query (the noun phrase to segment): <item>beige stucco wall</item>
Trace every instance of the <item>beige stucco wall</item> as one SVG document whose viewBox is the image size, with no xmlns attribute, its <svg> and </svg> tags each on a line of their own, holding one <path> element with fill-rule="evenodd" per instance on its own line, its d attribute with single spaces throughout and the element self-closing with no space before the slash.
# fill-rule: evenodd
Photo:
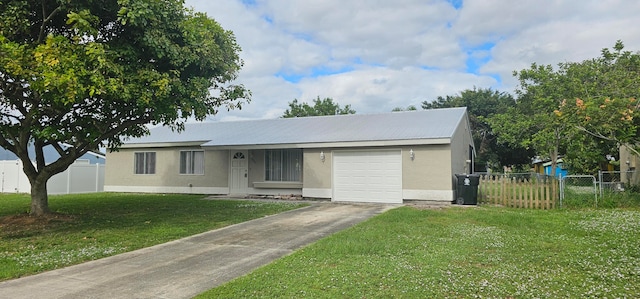
<svg viewBox="0 0 640 299">
<path fill-rule="evenodd" d="M 627 182 L 634 185 L 640 185 L 640 175 L 637 174 L 637 170 L 640 165 L 640 158 L 636 155 L 623 144 L 619 149 L 620 165 L 621 177 L 621 181 L 626 183 Z M 628 176 L 630 171 L 634 171 L 630 178 Z"/>
<path fill-rule="evenodd" d="M 451 190 L 451 158 L 450 147 L 447 143 L 443 145 L 434 145 L 406 146 L 402 148 L 403 185 L 403 189 L 422 190 Z M 410 154 L 413 149 L 415 159 L 411 160 Z"/>
<path fill-rule="evenodd" d="M 330 149 L 305 149 L 303 152 L 303 188 L 332 188 L 331 179 L 332 153 Z M 321 159 L 320 154 L 323 151 L 325 158 L 324 163 Z"/>
<path fill-rule="evenodd" d="M 471 137 L 470 129 L 467 117 L 465 117 L 456 131 L 455 131 L 451 141 L 451 156 L 452 154 L 451 163 L 451 168 L 453 171 L 452 175 L 459 173 L 471 173 L 471 169 L 472 165 L 466 161 L 470 158 L 470 150 L 469 146 L 472 145 L 473 141 Z"/>
<path fill-rule="evenodd" d="M 127 149 L 122 149 L 118 152 L 107 153 L 107 160 L 105 172 L 105 185 L 114 186 L 152 186 L 157 187 L 161 186 L 178 187 L 228 187 L 229 153 L 225 150 L 205 151 L 205 168 L 204 175 L 187 175 L 179 173 L 180 150 L 200 150 L 197 148 L 173 148 Z M 156 173 L 151 175 L 141 174 L 134 174 L 134 152 L 156 152 Z"/>
</svg>

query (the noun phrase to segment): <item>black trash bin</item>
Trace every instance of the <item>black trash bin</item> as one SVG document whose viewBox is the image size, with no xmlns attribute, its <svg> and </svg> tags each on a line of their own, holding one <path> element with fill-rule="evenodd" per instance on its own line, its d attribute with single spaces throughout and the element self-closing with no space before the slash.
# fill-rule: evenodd
<svg viewBox="0 0 640 299">
<path fill-rule="evenodd" d="M 455 174 L 457 180 L 456 187 L 456 199 L 455 203 L 461 205 L 477 205 L 477 200 L 478 188 L 480 176 L 472 174 Z"/>
</svg>

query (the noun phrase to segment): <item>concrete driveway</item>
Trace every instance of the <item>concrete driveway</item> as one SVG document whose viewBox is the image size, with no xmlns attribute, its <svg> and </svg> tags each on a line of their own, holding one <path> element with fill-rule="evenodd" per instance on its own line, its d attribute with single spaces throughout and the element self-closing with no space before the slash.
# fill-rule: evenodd
<svg viewBox="0 0 640 299">
<path fill-rule="evenodd" d="M 349 227 L 396 206 L 392 205 L 315 203 L 311 206 L 254 220 L 147 248 L 40 274 L 8 281 L 0 282 L 0 298 L 190 298 L 202 292 L 248 273 L 257 268 L 326 236 Z"/>
</svg>

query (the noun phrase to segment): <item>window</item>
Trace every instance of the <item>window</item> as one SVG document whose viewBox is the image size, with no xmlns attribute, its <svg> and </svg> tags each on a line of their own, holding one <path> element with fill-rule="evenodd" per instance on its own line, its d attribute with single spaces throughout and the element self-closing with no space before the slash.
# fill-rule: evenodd
<svg viewBox="0 0 640 299">
<path fill-rule="evenodd" d="M 204 151 L 180 151 L 180 174 L 197 174 L 201 175 L 204 174 Z"/>
<path fill-rule="evenodd" d="M 137 174 L 155 174 L 156 152 L 136 152 L 134 158 L 135 156 L 134 162 L 135 166 L 134 173 Z"/>
<path fill-rule="evenodd" d="M 265 181 L 301 181 L 302 155 L 302 151 L 299 149 L 288 149 L 284 150 L 265 150 Z"/>
</svg>

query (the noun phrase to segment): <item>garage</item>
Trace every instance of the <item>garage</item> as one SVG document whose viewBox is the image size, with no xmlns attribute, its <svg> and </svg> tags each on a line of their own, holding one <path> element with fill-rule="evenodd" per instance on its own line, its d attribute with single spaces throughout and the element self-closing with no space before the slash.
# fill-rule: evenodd
<svg viewBox="0 0 640 299">
<path fill-rule="evenodd" d="M 369 150 L 347 151 L 335 151 L 333 154 L 333 201 L 352 202 L 395 203 L 402 203 L 402 169 L 401 150 Z"/>
</svg>

